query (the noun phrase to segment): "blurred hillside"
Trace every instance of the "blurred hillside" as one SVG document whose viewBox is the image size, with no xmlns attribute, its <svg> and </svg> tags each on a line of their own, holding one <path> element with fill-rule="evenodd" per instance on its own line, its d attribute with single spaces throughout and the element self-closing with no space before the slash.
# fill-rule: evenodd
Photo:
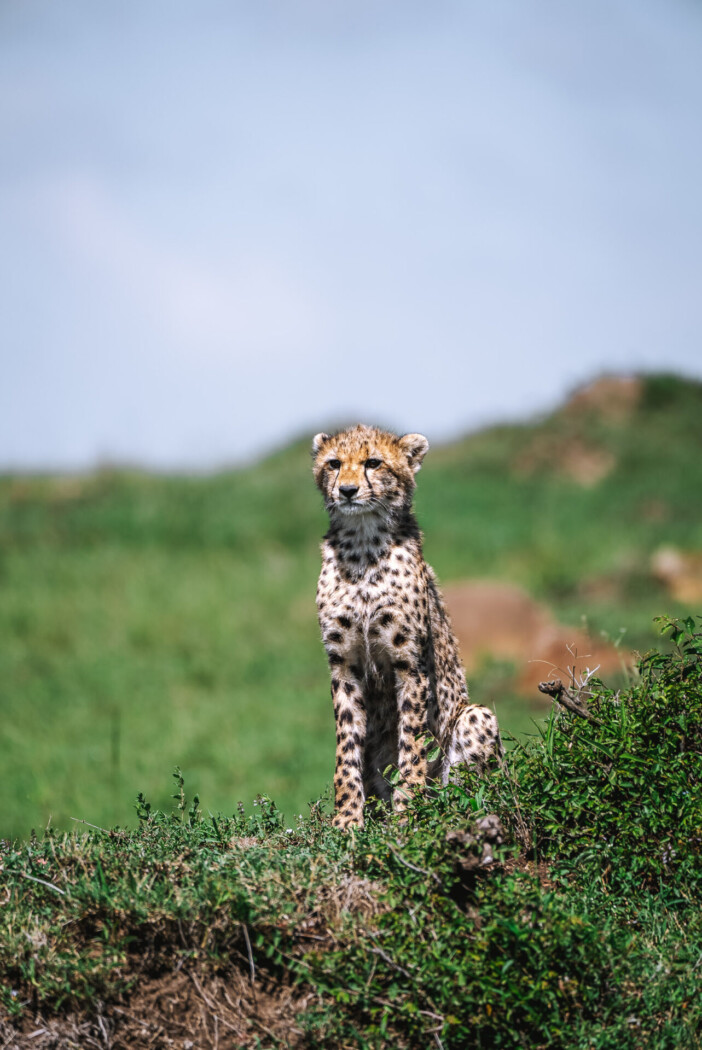
<svg viewBox="0 0 702 1050">
<path fill-rule="evenodd" d="M 264 790 L 289 814 L 301 811 L 332 777 L 333 725 L 324 655 L 318 638 L 314 599 L 324 512 L 311 478 L 307 437 L 251 468 L 200 478 L 150 476 L 134 471 L 102 471 L 83 477 L 6 477 L 0 480 L 0 834 L 25 834 L 50 820 L 67 827 L 72 816 L 105 825 L 131 821 L 130 801 L 140 789 L 161 806 L 171 769 L 177 763 L 210 806 L 227 813 Z M 472 697 L 495 705 L 503 726 L 514 732 L 528 731 L 541 700 L 523 696 L 527 660 L 570 661 L 566 643 L 600 645 L 610 674 L 631 649 L 645 649 L 654 639 L 653 616 L 702 608 L 702 384 L 670 376 L 602 378 L 574 395 L 557 413 L 535 423 L 492 428 L 431 451 L 419 478 L 417 509 L 428 557 L 450 594 L 469 667 Z M 530 630 L 515 642 L 522 619 Z"/>
</svg>

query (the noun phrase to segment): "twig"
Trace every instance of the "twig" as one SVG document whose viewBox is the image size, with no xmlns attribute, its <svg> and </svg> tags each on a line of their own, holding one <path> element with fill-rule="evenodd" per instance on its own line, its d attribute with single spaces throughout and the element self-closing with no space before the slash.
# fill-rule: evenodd
<svg viewBox="0 0 702 1050">
<path fill-rule="evenodd" d="M 70 819 L 77 823 L 81 823 L 89 827 L 99 830 L 104 833 L 108 835 L 112 836 L 112 831 L 93 824 L 81 818 L 77 818 L 71 817 Z"/>
<path fill-rule="evenodd" d="M 30 875 L 20 871 L 21 872 L 13 872 L 24 878 L 41 884 L 62 895 L 66 895 L 66 891 L 58 887 L 52 883 L 41 878 Z"/>
<path fill-rule="evenodd" d="M 372 953 L 381 957 L 390 967 L 399 972 L 404 976 L 411 980 L 411 974 L 405 969 L 395 962 L 379 947 L 374 947 L 367 949 Z"/>
<path fill-rule="evenodd" d="M 101 1031 L 103 1038 L 104 1046 L 109 1047 L 110 1042 L 109 1038 L 104 1022 L 102 1015 L 99 1011 L 97 1017 L 97 1021 Z"/>
<path fill-rule="evenodd" d="M 279 1040 L 274 1032 L 253 1015 L 248 1019 L 248 1023 L 253 1025 L 264 1032 L 275 1041 Z M 290 1031 L 296 1031 L 298 1030 L 292 1029 Z"/>
<path fill-rule="evenodd" d="M 421 1015 L 429 1017 L 434 1020 L 441 1022 L 442 1026 L 445 1021 L 444 1016 L 429 1010 L 418 1010 L 417 1012 Z"/>
<path fill-rule="evenodd" d="M 229 996 L 225 985 L 222 988 L 222 993 L 228 1004 L 236 1015 L 241 1015 L 241 996 L 239 996 L 238 1004 L 234 1004 Z"/>
<path fill-rule="evenodd" d="M 575 693 L 566 688 L 560 678 L 538 684 L 539 691 L 550 696 L 573 713 L 587 720 L 596 725 L 601 726 L 602 722 L 593 715 L 581 701 L 582 691 Z"/>
<path fill-rule="evenodd" d="M 207 1041 L 211 1043 L 212 1042 L 207 1022 L 207 1011 L 211 1009 L 205 1000 L 199 1003 L 200 1018 L 202 1026 L 204 1030 Z"/>
<path fill-rule="evenodd" d="M 162 1027 L 161 1025 L 154 1023 L 127 1010 L 118 1006 L 112 1006 L 111 1011 L 126 1017 L 143 1028 L 149 1028 L 157 1033 Z M 188 1026 L 177 1021 L 170 1023 L 174 1023 L 185 1030 Z"/>
<path fill-rule="evenodd" d="M 204 991 L 193 971 L 189 971 L 188 973 L 202 999 L 211 1011 L 214 1013 L 216 1009 L 216 1005 L 211 1002 L 208 996 Z"/>
<path fill-rule="evenodd" d="M 387 847 L 390 853 L 402 864 L 409 869 L 417 873 L 430 877 L 436 882 L 439 887 L 443 887 L 443 884 L 440 878 L 435 873 L 417 866 L 406 860 L 388 843 Z"/>
<path fill-rule="evenodd" d="M 250 939 L 246 923 L 242 923 L 242 926 L 244 937 L 246 944 L 250 970 L 250 980 L 252 985 L 254 984 L 255 976 L 255 969 Z"/>
<path fill-rule="evenodd" d="M 377 965 L 377 961 L 373 959 L 372 967 L 365 985 L 365 994 L 367 995 L 374 976 L 376 971 Z"/>
</svg>

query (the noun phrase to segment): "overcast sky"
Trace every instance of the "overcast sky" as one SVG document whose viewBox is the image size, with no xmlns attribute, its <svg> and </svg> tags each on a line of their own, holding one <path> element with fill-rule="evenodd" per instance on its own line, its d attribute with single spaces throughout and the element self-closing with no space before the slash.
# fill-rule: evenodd
<svg viewBox="0 0 702 1050">
<path fill-rule="evenodd" d="M 376 422 L 442 440 L 496 419 L 522 418 L 553 405 L 573 385 L 603 370 L 670 369 L 702 377 L 702 5 L 684 0 L 589 0 L 578 4 L 455 0 L 300 0 L 180 3 L 175 0 L 4 0 L 0 5 L 0 222 L 0 467 L 75 469 L 106 462 L 134 462 L 165 469 L 214 467 L 251 457 L 289 438 L 343 421 Z"/>
</svg>

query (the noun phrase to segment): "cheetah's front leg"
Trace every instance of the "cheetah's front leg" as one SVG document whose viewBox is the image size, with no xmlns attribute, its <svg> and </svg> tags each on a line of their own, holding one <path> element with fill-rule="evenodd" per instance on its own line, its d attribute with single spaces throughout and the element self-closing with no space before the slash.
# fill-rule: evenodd
<svg viewBox="0 0 702 1050">
<path fill-rule="evenodd" d="M 398 720 L 398 765 L 401 781 L 393 793 L 393 810 L 402 811 L 415 789 L 424 787 L 427 781 L 427 762 L 425 741 L 427 732 L 427 703 L 429 683 L 427 676 L 401 659 L 395 666 L 395 674 Z"/>
<path fill-rule="evenodd" d="M 363 826 L 364 821 L 363 756 L 366 732 L 366 713 L 361 684 L 345 663 L 331 664 L 332 679 L 331 686 L 336 726 L 336 765 L 334 779 L 335 807 L 334 826 L 343 829 L 353 826 Z"/>
</svg>

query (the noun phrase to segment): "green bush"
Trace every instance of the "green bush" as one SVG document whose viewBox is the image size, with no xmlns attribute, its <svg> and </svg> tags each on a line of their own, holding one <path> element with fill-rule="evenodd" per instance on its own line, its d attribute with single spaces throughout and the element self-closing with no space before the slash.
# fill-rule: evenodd
<svg viewBox="0 0 702 1050">
<path fill-rule="evenodd" d="M 663 630 L 673 644 L 672 653 L 651 652 L 641 661 L 638 680 L 629 690 L 613 693 L 596 680 L 588 683 L 593 695 L 589 706 L 597 721 L 591 722 L 562 710 L 553 711 L 538 744 L 520 744 L 512 757 L 513 775 L 518 781 L 519 811 L 524 827 L 511 822 L 515 834 L 558 871 L 572 879 L 601 877 L 622 892 L 642 885 L 653 891 L 680 880 L 698 887 L 702 874 L 702 644 L 691 617 L 683 621 L 663 620 Z M 508 820 L 513 798 L 513 781 L 503 777 L 492 781 L 490 803 Z"/>
</svg>

